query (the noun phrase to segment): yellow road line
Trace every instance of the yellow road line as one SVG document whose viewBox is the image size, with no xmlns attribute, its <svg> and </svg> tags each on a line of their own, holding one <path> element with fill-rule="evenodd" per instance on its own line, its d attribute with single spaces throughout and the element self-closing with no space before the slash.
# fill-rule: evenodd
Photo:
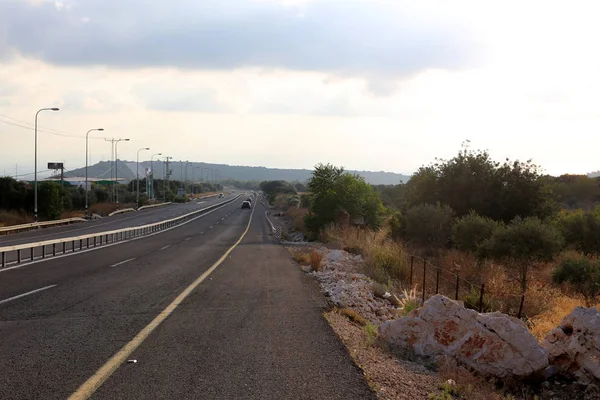
<svg viewBox="0 0 600 400">
<path fill-rule="evenodd" d="M 236 243 L 232 246 L 206 271 L 202 274 L 180 294 L 153 320 L 113 356 L 91 377 L 76 390 L 69 398 L 69 400 L 81 400 L 90 398 L 94 393 L 114 372 L 119 366 L 125 362 L 128 358 L 145 340 L 168 316 L 172 314 L 175 310 L 193 291 L 199 285 L 216 269 L 241 242 L 249 230 L 251 224 L 254 211 L 254 206 L 253 208 L 246 228 Z"/>
</svg>

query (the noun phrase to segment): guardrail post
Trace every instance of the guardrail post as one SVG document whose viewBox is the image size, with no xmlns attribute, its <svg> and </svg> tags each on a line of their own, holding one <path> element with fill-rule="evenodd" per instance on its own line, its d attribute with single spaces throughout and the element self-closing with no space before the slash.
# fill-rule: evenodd
<svg viewBox="0 0 600 400">
<path fill-rule="evenodd" d="M 72 252 L 75 252 L 75 240 L 73 240 L 72 243 Z"/>
<path fill-rule="evenodd" d="M 56 245 L 54 242 L 53 246 L 52 255 L 55 256 L 56 256 Z"/>
<path fill-rule="evenodd" d="M 31 247 L 30 252 L 30 258 L 32 262 L 34 259 L 34 247 Z"/>
<path fill-rule="evenodd" d="M 17 262 L 18 264 L 21 263 L 21 249 L 17 250 Z"/>
<path fill-rule="evenodd" d="M 63 242 L 62 245 L 62 253 L 65 254 L 66 252 L 66 242 Z"/>
<path fill-rule="evenodd" d="M 42 259 L 44 259 L 46 255 L 45 248 L 47 246 L 43 245 L 42 244 L 41 250 L 42 248 Z"/>
<path fill-rule="evenodd" d="M 96 236 L 94 236 L 93 245 L 95 248 L 96 246 Z"/>
<path fill-rule="evenodd" d="M 86 248 L 90 249 L 89 248 L 90 246 L 90 242 L 89 238 L 90 237 L 86 238 Z"/>
<path fill-rule="evenodd" d="M 6 261 L 6 257 L 5 252 L 2 252 L 2 268 L 5 268 Z"/>
<path fill-rule="evenodd" d="M 80 244 L 79 242 L 80 246 L 80 252 L 82 250 L 83 244 L 83 239 L 80 239 Z"/>
</svg>

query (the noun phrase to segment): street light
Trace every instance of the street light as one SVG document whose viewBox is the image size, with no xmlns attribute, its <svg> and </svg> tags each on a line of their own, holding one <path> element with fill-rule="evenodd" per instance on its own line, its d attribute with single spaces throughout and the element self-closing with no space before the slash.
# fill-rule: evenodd
<svg viewBox="0 0 600 400">
<path fill-rule="evenodd" d="M 95 131 L 104 131 L 104 129 L 102 128 L 98 128 L 94 129 L 90 129 L 86 134 L 86 163 L 85 172 L 86 176 L 85 183 L 85 216 L 88 217 L 88 152 L 89 154 L 88 147 L 88 137 L 90 132 Z"/>
<path fill-rule="evenodd" d="M 166 202 L 166 196 L 168 185 L 168 178 L 170 174 L 169 165 L 169 160 L 173 159 L 173 157 L 171 156 L 166 156 L 165 159 L 165 177 L 164 198 L 164 202 Z"/>
<path fill-rule="evenodd" d="M 43 108 L 38 110 L 35 115 L 35 127 L 34 150 L 34 178 L 35 182 L 34 187 L 34 222 L 38 222 L 38 200 L 37 202 L 38 194 L 37 168 L 37 128 L 38 114 L 42 111 L 59 111 L 59 108 L 54 107 L 50 108 Z"/>
<path fill-rule="evenodd" d="M 130 141 L 130 139 L 119 139 L 115 141 L 115 172 L 116 192 L 116 206 L 118 210 L 118 206 L 119 208 L 118 191 L 119 187 L 118 186 L 118 143 L 121 141 Z"/>
<path fill-rule="evenodd" d="M 155 199 L 155 195 L 154 180 L 154 174 L 153 161 L 153 157 L 158 155 L 159 156 L 163 154 L 161 153 L 156 153 L 151 156 L 151 163 L 152 181 L 152 198 Z"/>
<path fill-rule="evenodd" d="M 145 148 L 142 148 L 138 149 L 137 153 L 136 166 L 137 184 L 136 203 L 139 207 L 139 152 L 142 150 L 150 150 L 149 146 Z"/>
</svg>

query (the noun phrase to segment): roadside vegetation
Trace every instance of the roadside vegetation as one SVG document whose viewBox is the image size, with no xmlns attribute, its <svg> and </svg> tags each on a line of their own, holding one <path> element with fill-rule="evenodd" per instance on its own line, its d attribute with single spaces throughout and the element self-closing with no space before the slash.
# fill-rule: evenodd
<svg viewBox="0 0 600 400">
<path fill-rule="evenodd" d="M 41 221 L 83 216 L 85 208 L 85 192 L 83 188 L 64 183 L 52 181 L 39 181 L 38 186 L 38 205 L 39 217 Z M 34 188 L 32 182 L 18 181 L 10 177 L 0 177 L 0 226 L 7 226 L 33 222 Z M 112 185 L 93 184 L 88 196 L 89 212 L 105 216 L 117 209 L 116 201 L 111 197 Z M 167 201 L 176 202 L 186 202 L 191 196 L 185 197 L 176 195 L 178 188 L 182 187 L 182 183 L 178 181 L 169 181 L 168 185 L 162 180 L 155 181 L 157 202 Z M 117 185 L 119 204 L 119 208 L 136 207 L 136 181 Z M 222 186 L 218 184 L 201 183 L 187 186 L 189 193 L 193 192 L 197 195 L 203 193 L 212 193 L 222 190 Z M 144 178 L 140 183 L 140 197 L 139 206 L 146 205 L 152 203 L 146 194 L 146 182 Z"/>
<path fill-rule="evenodd" d="M 467 306 L 516 315 L 522 307 L 522 317 L 536 336 L 541 337 L 577 305 L 598 306 L 600 297 L 600 179 L 579 175 L 550 176 L 542 174 L 541 168 L 530 161 L 494 161 L 487 151 L 470 150 L 467 142 L 455 157 L 421 167 L 408 182 L 392 186 L 370 186 L 361 177 L 347 173 L 337 166 L 318 164 L 306 186 L 307 192 L 300 194 L 289 184 L 282 183 L 260 186 L 271 202 L 290 217 L 295 228 L 303 232 L 308 239 L 335 243 L 348 252 L 362 255 L 365 261 L 365 273 L 387 288 L 397 293 L 416 291 L 413 303 L 419 303 L 422 290 L 423 263 L 427 265 L 427 295 L 434 294 L 438 285 L 439 292 L 465 301 Z M 482 283 L 485 287 L 484 295 L 480 297 Z M 435 283 L 438 267 L 440 278 Z"/>
</svg>

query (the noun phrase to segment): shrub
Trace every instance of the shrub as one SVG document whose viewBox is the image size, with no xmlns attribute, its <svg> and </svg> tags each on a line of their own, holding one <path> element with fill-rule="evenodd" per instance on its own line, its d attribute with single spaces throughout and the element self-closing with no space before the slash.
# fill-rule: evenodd
<svg viewBox="0 0 600 400">
<path fill-rule="evenodd" d="M 481 289 L 473 286 L 464 299 L 464 303 L 465 307 L 471 309 L 479 311 L 480 307 Z M 482 308 L 481 312 L 490 312 L 494 310 L 493 302 L 488 294 L 484 290 L 484 294 L 481 307 Z"/>
<path fill-rule="evenodd" d="M 405 289 L 403 291 L 403 295 L 399 302 L 399 307 L 402 315 L 405 316 L 409 314 L 412 311 L 419 308 L 421 305 L 421 300 L 417 296 L 416 286 L 409 291 Z"/>
<path fill-rule="evenodd" d="M 323 255 L 320 251 L 312 250 L 310 254 L 310 264 L 312 271 L 320 271 L 322 267 L 322 263 Z"/>
<path fill-rule="evenodd" d="M 294 261 L 302 265 L 310 265 L 311 261 L 311 254 L 306 252 L 295 252 L 293 256 Z"/>
<path fill-rule="evenodd" d="M 462 250 L 471 251 L 476 251 L 478 246 L 485 240 L 491 237 L 494 232 L 500 225 L 499 223 L 487 217 L 481 216 L 472 211 L 469 214 L 462 217 L 457 220 L 453 228 L 452 235 L 452 241 L 455 247 Z"/>
<path fill-rule="evenodd" d="M 408 209 L 404 217 L 405 223 L 405 234 L 408 240 L 422 246 L 430 248 L 441 248 L 447 245 L 451 236 L 453 224 L 453 211 L 448 205 L 440 205 L 422 204 Z"/>
<path fill-rule="evenodd" d="M 366 347 L 371 347 L 374 345 L 378 335 L 378 327 L 367 320 L 366 323 L 363 328 L 365 332 L 366 336 L 366 338 L 365 343 Z"/>
<path fill-rule="evenodd" d="M 564 237 L 567 245 L 580 252 L 590 255 L 596 255 L 600 254 L 600 207 L 596 207 L 593 211 L 576 210 L 572 211 L 568 211 L 564 210 L 557 214 L 554 222 Z"/>
<path fill-rule="evenodd" d="M 555 268 L 552 274 L 553 281 L 557 284 L 561 284 L 566 283 L 570 285 L 574 291 L 584 296 L 588 305 L 591 306 L 594 301 L 600 294 L 600 262 L 595 260 L 593 261 L 583 255 L 576 258 L 566 258 Z"/>
<path fill-rule="evenodd" d="M 491 237 L 482 242 L 478 249 L 478 253 L 481 257 L 499 260 L 517 271 L 517 278 L 521 285 L 522 292 L 526 292 L 528 269 L 541 261 L 550 261 L 560 252 L 564 244 L 564 240 L 560 233 L 555 227 L 544 223 L 537 217 L 529 217 L 524 219 L 516 217 L 508 226 L 496 229 Z"/>
<path fill-rule="evenodd" d="M 367 269 L 367 274 L 377 281 L 384 283 L 389 279 L 404 281 L 408 280 L 409 270 L 407 258 L 401 245 L 390 241 L 387 241 L 383 243 L 369 248 L 366 254 L 366 258 L 365 262 Z"/>
</svg>

